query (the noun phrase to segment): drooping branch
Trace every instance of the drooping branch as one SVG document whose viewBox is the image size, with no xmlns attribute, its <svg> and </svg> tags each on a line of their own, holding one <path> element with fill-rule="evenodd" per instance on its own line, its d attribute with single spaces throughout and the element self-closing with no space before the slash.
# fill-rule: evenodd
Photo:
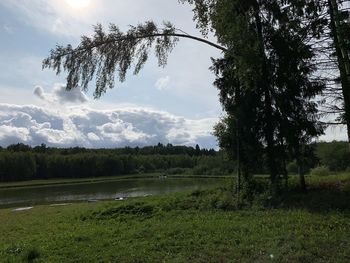
<svg viewBox="0 0 350 263">
<path fill-rule="evenodd" d="M 90 37 L 83 36 L 79 45 L 75 49 L 70 45 L 57 47 L 51 51 L 49 57 L 43 61 L 43 68 L 50 68 L 55 70 L 58 75 L 62 70 L 68 72 L 67 81 L 67 89 L 69 90 L 80 86 L 86 91 L 89 83 L 96 77 L 96 86 L 94 94 L 96 99 L 106 92 L 107 88 L 113 88 L 114 84 L 114 78 L 116 71 L 120 82 L 124 81 L 127 73 L 132 66 L 134 66 L 133 74 L 138 74 L 148 59 L 150 51 L 154 48 L 155 54 L 158 60 L 158 65 L 164 67 L 167 63 L 168 56 L 179 40 L 179 38 L 186 38 L 203 43 L 225 52 L 226 48 L 202 38 L 190 35 L 175 28 L 172 24 L 165 22 L 163 28 L 159 29 L 154 22 L 150 21 L 135 27 L 133 26 L 125 33 L 121 32 L 116 25 L 111 24 L 107 33 L 103 29 L 101 25 L 94 26 L 94 35 Z"/>
</svg>

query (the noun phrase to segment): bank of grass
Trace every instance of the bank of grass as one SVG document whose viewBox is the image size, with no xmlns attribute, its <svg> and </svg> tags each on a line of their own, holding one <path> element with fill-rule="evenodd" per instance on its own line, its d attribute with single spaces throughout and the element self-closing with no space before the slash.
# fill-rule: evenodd
<svg viewBox="0 0 350 263">
<path fill-rule="evenodd" d="M 236 210 L 236 199 L 228 190 L 230 182 L 220 188 L 154 197 L 137 198 L 119 202 L 82 203 L 64 207 L 39 206 L 27 211 L 14 212 L 10 209 L 0 210 L 0 262 L 180 262 L 350 262 L 350 174 L 319 179 L 320 178 L 306 177 L 311 184 L 310 190 L 305 194 L 295 191 L 293 178 L 290 191 L 275 205 L 267 194 L 263 193 L 249 205 L 243 206 L 240 210 Z"/>
</svg>

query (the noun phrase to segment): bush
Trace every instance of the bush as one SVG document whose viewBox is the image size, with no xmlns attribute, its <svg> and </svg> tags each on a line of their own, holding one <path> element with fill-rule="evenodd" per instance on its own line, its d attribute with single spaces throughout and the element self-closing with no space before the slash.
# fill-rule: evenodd
<svg viewBox="0 0 350 263">
<path fill-rule="evenodd" d="M 192 171 L 193 175 L 208 175 L 208 173 L 209 167 L 204 165 L 196 165 L 198 166 L 194 167 Z"/>
<path fill-rule="evenodd" d="M 330 171 L 328 167 L 326 166 L 318 166 L 314 168 L 311 171 L 311 175 L 318 176 L 326 176 L 330 174 Z"/>
<path fill-rule="evenodd" d="M 290 162 L 287 166 L 287 170 L 289 174 L 297 174 L 298 172 L 298 166 L 296 162 L 294 161 L 292 162 Z"/>
<path fill-rule="evenodd" d="M 347 142 L 334 142 L 336 141 L 329 143 L 321 143 L 318 145 L 316 153 L 318 158 L 320 159 L 321 164 L 326 166 L 332 171 L 345 171 L 350 162 L 350 157 L 349 146 Z"/>
<path fill-rule="evenodd" d="M 23 258 L 25 262 L 33 262 L 40 257 L 40 253 L 36 248 L 32 248 L 28 250 L 27 250 L 25 254 L 24 253 L 24 258 Z"/>
<path fill-rule="evenodd" d="M 142 203 L 144 202 L 137 202 L 129 204 L 108 208 L 104 210 L 97 213 L 96 212 L 96 217 L 99 219 L 104 219 L 117 218 L 123 216 L 134 216 L 140 218 L 146 218 L 150 217 L 155 213 L 157 212 L 157 207 L 153 205 Z"/>
<path fill-rule="evenodd" d="M 233 193 L 229 191 L 224 191 L 226 192 L 222 192 L 218 197 L 215 206 L 215 208 L 223 210 L 233 210 L 236 208 L 237 202 Z"/>
<path fill-rule="evenodd" d="M 177 167 L 179 168 L 171 168 L 167 170 L 166 171 L 167 174 L 170 175 L 176 175 L 185 174 L 188 170 L 189 169 L 181 168 Z"/>
<path fill-rule="evenodd" d="M 221 169 L 219 168 L 214 168 L 210 170 L 210 175 L 214 176 L 223 175 L 226 173 Z"/>
</svg>

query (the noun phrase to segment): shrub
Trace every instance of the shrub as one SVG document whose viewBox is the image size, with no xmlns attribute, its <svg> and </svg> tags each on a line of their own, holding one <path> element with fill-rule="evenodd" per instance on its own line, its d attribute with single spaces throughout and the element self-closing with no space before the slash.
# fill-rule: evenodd
<svg viewBox="0 0 350 263">
<path fill-rule="evenodd" d="M 193 175 L 208 175 L 208 173 L 209 167 L 204 165 L 199 165 L 195 167 L 194 167 L 192 171 Z"/>
<path fill-rule="evenodd" d="M 288 173 L 293 174 L 297 174 L 298 172 L 298 166 L 296 162 L 294 161 L 292 162 L 291 162 L 287 165 L 287 169 Z"/>
<path fill-rule="evenodd" d="M 347 167 L 350 161 L 350 156 L 349 147 L 347 142 L 334 142 L 336 141 L 329 143 L 320 143 L 317 148 L 317 156 L 320 160 L 321 164 L 326 166 L 332 171 L 344 171 Z"/>
<path fill-rule="evenodd" d="M 219 168 L 214 168 L 210 170 L 210 175 L 216 176 L 220 175 L 224 175 L 225 174 L 223 170 Z"/>
<path fill-rule="evenodd" d="M 226 210 L 234 210 L 236 207 L 237 202 L 232 192 L 228 191 L 224 191 L 226 192 L 222 192 L 218 197 L 215 205 L 217 209 Z"/>
<path fill-rule="evenodd" d="M 326 166 L 318 166 L 314 168 L 311 171 L 311 175 L 318 176 L 325 176 L 329 175 L 330 171 L 328 167 Z"/>
<path fill-rule="evenodd" d="M 167 174 L 172 175 L 177 175 L 184 174 L 188 171 L 186 170 L 188 169 L 182 168 L 176 167 L 178 168 L 171 168 L 167 170 L 166 171 Z"/>
<path fill-rule="evenodd" d="M 27 250 L 25 254 L 24 255 L 24 261 L 27 262 L 33 262 L 38 258 L 40 257 L 40 253 L 36 248 L 32 248 L 32 249 Z"/>
<path fill-rule="evenodd" d="M 141 218 L 143 217 L 146 218 L 153 216 L 153 214 L 157 212 L 157 207 L 153 206 L 155 205 L 146 204 L 142 202 L 137 202 L 129 204 L 123 205 L 116 207 L 108 208 L 100 212 L 95 214 L 98 219 L 104 219 L 117 218 L 123 216 L 133 216 Z"/>
</svg>

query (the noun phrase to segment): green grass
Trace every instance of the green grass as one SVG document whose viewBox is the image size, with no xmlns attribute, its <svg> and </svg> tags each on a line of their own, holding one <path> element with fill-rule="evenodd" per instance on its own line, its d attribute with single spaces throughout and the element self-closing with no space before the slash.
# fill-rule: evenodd
<svg viewBox="0 0 350 263">
<path fill-rule="evenodd" d="M 253 206 L 242 210 L 235 210 L 234 197 L 230 196 L 224 187 L 202 191 L 153 197 L 131 199 L 124 202 L 100 202 L 91 204 L 83 203 L 62 207 L 39 206 L 27 211 L 14 212 L 10 209 L 0 210 L 0 262 L 7 262 L 350 262 L 350 174 L 323 178 L 307 177 L 307 181 L 312 183 L 308 193 L 299 193 L 292 189 L 284 197 L 277 207 L 267 208 L 261 204 L 262 200 L 257 199 Z"/>
</svg>

